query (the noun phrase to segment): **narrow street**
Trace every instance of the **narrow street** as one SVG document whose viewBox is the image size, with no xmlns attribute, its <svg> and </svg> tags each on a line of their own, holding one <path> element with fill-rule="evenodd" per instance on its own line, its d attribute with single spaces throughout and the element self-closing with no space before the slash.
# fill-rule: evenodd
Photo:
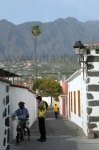
<svg viewBox="0 0 99 150">
<path fill-rule="evenodd" d="M 80 128 L 76 125 L 70 121 L 65 119 L 61 116 L 59 114 L 59 118 L 56 120 L 54 116 L 54 113 L 52 107 L 50 107 L 47 113 L 46 124 L 47 137 L 47 141 L 45 142 L 38 142 L 37 139 L 39 136 L 38 122 L 37 119 L 31 128 L 31 141 L 29 142 L 26 137 L 24 141 L 23 140 L 20 144 L 16 144 L 14 141 L 11 145 L 11 150 L 46 150 L 67 150 L 65 149 L 70 150 L 98 150 L 99 148 L 99 139 L 87 139 L 87 138 L 84 134 L 81 128 Z"/>
</svg>

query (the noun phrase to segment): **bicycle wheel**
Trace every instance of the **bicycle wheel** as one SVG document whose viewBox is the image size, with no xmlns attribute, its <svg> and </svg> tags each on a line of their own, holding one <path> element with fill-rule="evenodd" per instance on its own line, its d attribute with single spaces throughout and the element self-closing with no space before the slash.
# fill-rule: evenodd
<svg viewBox="0 0 99 150">
<path fill-rule="evenodd" d="M 20 143 L 21 139 L 20 133 L 17 133 L 16 140 L 17 143 Z"/>
</svg>

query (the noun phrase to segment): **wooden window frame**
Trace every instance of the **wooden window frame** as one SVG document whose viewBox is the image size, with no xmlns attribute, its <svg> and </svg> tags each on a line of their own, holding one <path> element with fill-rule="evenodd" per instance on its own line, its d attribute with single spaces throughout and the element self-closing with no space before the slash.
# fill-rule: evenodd
<svg viewBox="0 0 99 150">
<path fill-rule="evenodd" d="M 74 91 L 74 114 L 76 114 L 76 91 Z"/>
<path fill-rule="evenodd" d="M 69 93 L 69 117 L 71 117 L 71 105 L 70 101 L 71 101 L 70 95 L 70 91 Z"/>
<path fill-rule="evenodd" d="M 81 117 L 81 105 L 80 94 L 80 90 L 78 90 L 78 116 Z"/>
<path fill-rule="evenodd" d="M 72 100 L 72 91 L 71 94 L 71 112 L 73 112 Z"/>
</svg>

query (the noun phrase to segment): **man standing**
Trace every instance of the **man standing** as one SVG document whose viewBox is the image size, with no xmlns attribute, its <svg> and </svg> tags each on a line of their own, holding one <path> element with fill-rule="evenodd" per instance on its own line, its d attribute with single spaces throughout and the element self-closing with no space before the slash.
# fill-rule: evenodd
<svg viewBox="0 0 99 150">
<path fill-rule="evenodd" d="M 55 118 L 57 119 L 58 117 L 59 108 L 56 103 L 54 107 Z"/>
<path fill-rule="evenodd" d="M 39 124 L 40 138 L 36 140 L 38 141 L 43 142 L 47 141 L 46 140 L 46 132 L 45 125 L 46 111 L 46 104 L 42 101 L 42 97 L 41 96 L 37 96 L 36 98 L 38 103 L 38 120 Z"/>
</svg>

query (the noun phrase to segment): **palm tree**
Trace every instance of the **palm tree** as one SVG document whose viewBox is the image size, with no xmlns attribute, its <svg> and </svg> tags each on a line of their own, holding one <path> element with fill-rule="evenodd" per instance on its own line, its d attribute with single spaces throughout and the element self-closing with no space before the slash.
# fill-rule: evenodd
<svg viewBox="0 0 99 150">
<path fill-rule="evenodd" d="M 37 83 L 37 62 L 36 49 L 37 41 L 37 37 L 41 34 L 41 30 L 39 26 L 37 25 L 33 25 L 32 28 L 32 33 L 35 38 L 35 59 L 36 71 L 35 75 L 36 77 L 36 81 Z M 35 91 L 36 89 L 36 84 L 35 85 Z"/>
</svg>

